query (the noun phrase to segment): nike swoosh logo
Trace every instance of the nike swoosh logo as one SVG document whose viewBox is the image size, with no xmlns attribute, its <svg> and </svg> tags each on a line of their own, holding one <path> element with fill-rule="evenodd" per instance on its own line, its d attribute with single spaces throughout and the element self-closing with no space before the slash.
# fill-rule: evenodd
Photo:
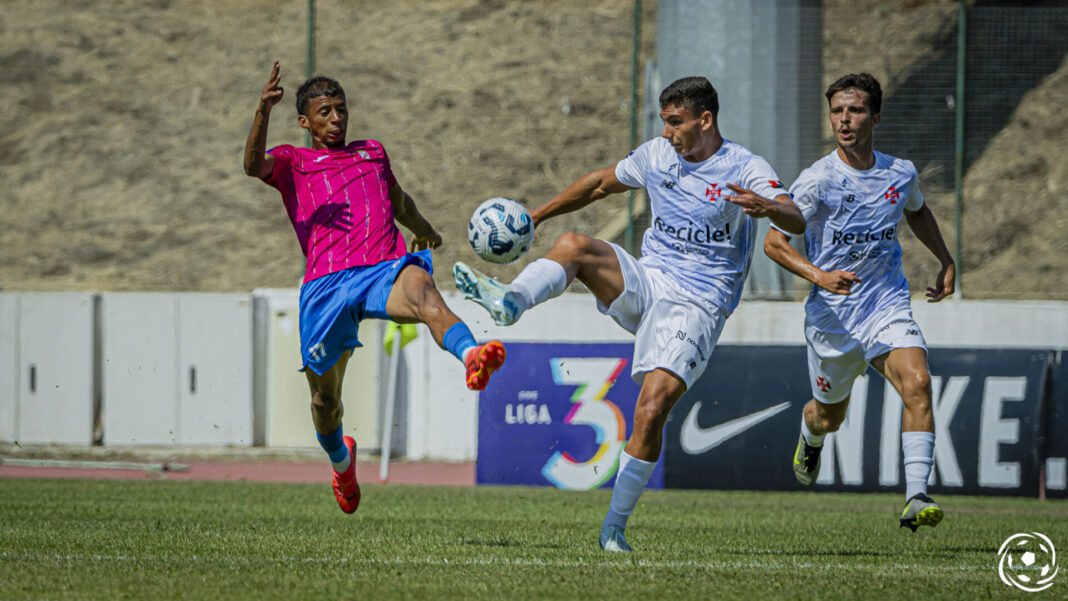
<svg viewBox="0 0 1068 601">
<path fill-rule="evenodd" d="M 790 402 L 784 402 L 754 413 L 708 428 L 702 428 L 697 423 L 697 415 L 701 406 L 701 402 L 696 402 L 684 420 L 681 430 L 680 441 L 683 451 L 689 454 L 694 455 L 703 453 L 718 446 L 727 440 L 776 415 L 790 406 Z"/>
<path fill-rule="evenodd" d="M 323 155 L 318 157 L 313 161 L 317 163 L 329 157 L 329 155 Z"/>
</svg>

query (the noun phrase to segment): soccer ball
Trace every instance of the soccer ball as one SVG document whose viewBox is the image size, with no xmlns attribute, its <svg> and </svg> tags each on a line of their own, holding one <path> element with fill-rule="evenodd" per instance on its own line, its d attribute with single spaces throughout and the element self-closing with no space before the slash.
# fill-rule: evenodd
<svg viewBox="0 0 1068 601">
<path fill-rule="evenodd" d="M 499 197 L 486 200 L 474 211 L 468 226 L 468 239 L 473 249 L 478 256 L 487 261 L 500 264 L 511 263 L 525 254 L 532 244 L 534 233 L 533 221 L 528 210 L 516 201 Z"/>
</svg>

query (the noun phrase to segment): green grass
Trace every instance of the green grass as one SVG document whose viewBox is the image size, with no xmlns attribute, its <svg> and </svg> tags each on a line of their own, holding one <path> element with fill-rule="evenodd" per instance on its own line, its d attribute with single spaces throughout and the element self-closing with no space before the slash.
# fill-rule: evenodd
<svg viewBox="0 0 1068 601">
<path fill-rule="evenodd" d="M 810 493 L 647 491 L 630 523 L 627 536 L 637 552 L 623 556 L 601 552 L 595 540 L 611 491 L 577 493 L 535 488 L 364 485 L 363 506 L 351 517 L 338 511 L 326 481 L 323 485 L 2 479 L 0 483 L 0 599 L 314 599 L 318 600 L 447 599 L 751 599 L 940 599 L 1023 598 L 1027 594 L 1002 584 L 996 572 L 997 548 L 1012 533 L 1039 531 L 1068 553 L 1068 501 L 939 496 L 948 516 L 941 526 L 914 534 L 897 526 L 902 496 Z M 1033 598 L 1065 598 L 1068 582 L 1064 568 L 1054 587 Z"/>
</svg>

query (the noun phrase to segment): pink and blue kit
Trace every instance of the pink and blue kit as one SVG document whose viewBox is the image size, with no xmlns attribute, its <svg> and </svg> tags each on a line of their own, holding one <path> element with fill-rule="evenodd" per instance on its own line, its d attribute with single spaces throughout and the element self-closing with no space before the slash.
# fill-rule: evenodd
<svg viewBox="0 0 1068 601">
<path fill-rule="evenodd" d="M 408 254 L 403 236 L 395 222 L 388 191 L 397 184 L 384 148 L 376 140 L 358 140 L 340 149 L 315 149 L 281 145 L 268 151 L 274 158 L 273 173 L 263 181 L 279 190 L 307 263 L 300 295 L 300 323 L 303 364 L 320 375 L 334 365 L 343 352 L 362 345 L 357 338 L 358 322 L 365 318 L 388 319 L 385 311 L 386 301 L 396 277 L 405 266 L 413 263 L 432 273 L 430 251 Z"/>
</svg>

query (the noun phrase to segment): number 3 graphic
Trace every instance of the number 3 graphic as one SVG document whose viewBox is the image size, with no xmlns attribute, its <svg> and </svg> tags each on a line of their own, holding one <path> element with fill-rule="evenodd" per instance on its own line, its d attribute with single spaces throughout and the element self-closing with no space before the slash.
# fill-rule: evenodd
<svg viewBox="0 0 1068 601">
<path fill-rule="evenodd" d="M 590 460 L 581 463 L 566 451 L 556 451 L 542 469 L 543 476 L 558 488 L 573 490 L 587 490 L 600 487 L 616 472 L 620 452 L 625 444 L 626 425 L 620 409 L 605 397 L 627 364 L 627 359 L 609 358 L 554 358 L 550 360 L 554 383 L 564 386 L 578 386 L 570 400 L 574 404 L 565 419 L 566 424 L 588 426 L 594 429 L 599 448 Z"/>
</svg>

